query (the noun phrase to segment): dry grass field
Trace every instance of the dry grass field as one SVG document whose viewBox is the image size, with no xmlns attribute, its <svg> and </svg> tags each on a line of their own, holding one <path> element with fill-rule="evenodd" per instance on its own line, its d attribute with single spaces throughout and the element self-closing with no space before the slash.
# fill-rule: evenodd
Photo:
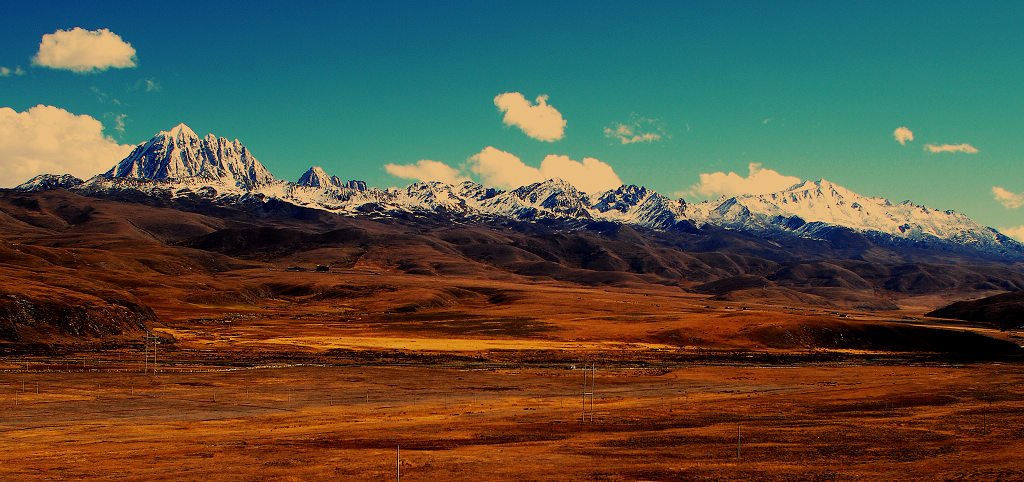
<svg viewBox="0 0 1024 482">
<path fill-rule="evenodd" d="M 1024 370 L 1009 348 L 1016 347 L 1016 333 L 925 319 L 912 309 L 890 312 L 837 312 L 823 308 L 714 301 L 673 287 L 589 287 L 553 282 L 402 275 L 370 271 L 290 272 L 262 268 L 228 271 L 209 280 L 205 292 L 160 290 L 138 296 L 157 312 L 157 372 L 145 360 L 143 338 L 108 348 L 89 345 L 59 353 L 11 355 L 0 361 L 0 476 L 5 479 L 325 480 L 395 480 L 399 447 L 401 474 L 407 480 L 533 480 L 826 479 L 1010 480 L 1024 477 Z M 592 402 L 583 407 L 584 365 L 596 365 Z"/>
<path fill-rule="evenodd" d="M 597 368 L 593 409 L 583 422 L 582 371 L 558 368 L 472 368 L 412 366 L 303 366 L 217 371 L 162 371 L 152 375 L 100 369 L 3 373 L 1 476 L 6 479 L 41 478 L 387 480 L 396 477 L 396 452 L 401 446 L 401 471 L 406 480 L 573 479 L 652 480 L 721 478 L 806 479 L 1018 479 L 1024 476 L 1024 428 L 1022 374 L 1002 366 L 717 366 L 698 365 L 671 369 Z"/>
<path fill-rule="evenodd" d="M 51 192 L 0 197 L 0 480 L 51 479 L 204 480 L 393 480 L 401 473 L 406 480 L 640 480 L 733 479 L 1024 480 L 1024 360 L 1020 331 L 989 324 L 935 319 L 922 315 L 946 303 L 1012 289 L 1022 275 L 1006 267 L 825 261 L 786 266 L 739 252 L 761 250 L 730 234 L 676 239 L 688 243 L 732 243 L 738 253 L 670 249 L 625 228 L 610 238 L 582 232 L 531 235 L 497 228 L 410 225 L 343 218 L 262 220 L 236 213 L 219 217 Z M 587 365 L 596 369 L 590 390 L 583 388 Z M 333 265 L 327 273 L 311 270 L 320 263 Z M 583 392 L 594 392 L 585 409 Z"/>
</svg>

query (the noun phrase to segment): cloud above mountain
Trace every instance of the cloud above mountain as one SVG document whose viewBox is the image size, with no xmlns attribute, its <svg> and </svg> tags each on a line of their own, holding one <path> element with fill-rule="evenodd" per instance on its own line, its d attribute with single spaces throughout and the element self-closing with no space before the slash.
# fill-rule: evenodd
<svg viewBox="0 0 1024 482">
<path fill-rule="evenodd" d="M 504 114 L 503 123 L 510 126 L 515 126 L 519 128 L 529 137 L 546 142 L 553 142 L 564 138 L 564 129 L 567 123 L 560 112 L 552 106 L 547 104 L 548 95 L 537 96 L 535 104 L 526 99 L 524 95 L 518 92 L 508 92 L 500 94 L 494 98 L 494 105 Z"/>
<path fill-rule="evenodd" d="M 556 178 L 563 179 L 582 191 L 590 193 L 600 192 L 620 186 L 622 182 L 611 166 L 595 158 L 585 158 L 581 161 L 575 161 L 564 155 L 549 155 L 544 158 L 539 168 L 526 165 L 521 159 L 510 153 L 489 146 L 480 152 L 470 157 L 468 166 L 470 171 L 478 176 L 484 185 L 508 189 Z"/>
<path fill-rule="evenodd" d="M 1024 193 L 1016 193 L 1009 191 L 1002 187 L 998 186 L 994 186 L 991 190 L 994 196 L 995 200 L 999 202 L 1008 209 L 1016 209 L 1024 206 Z"/>
<path fill-rule="evenodd" d="M 956 152 L 960 152 L 970 154 L 974 154 L 979 152 L 979 150 L 973 146 L 967 143 L 963 143 L 961 144 L 940 144 L 942 145 L 927 144 L 924 146 L 924 150 L 931 153 Z"/>
<path fill-rule="evenodd" d="M 58 30 L 51 34 L 43 35 L 38 51 L 32 59 L 32 64 L 57 69 L 64 69 L 79 73 L 92 73 L 114 68 L 136 67 L 136 50 L 119 36 L 107 29 L 92 31 L 77 27 L 70 30 Z"/>
<path fill-rule="evenodd" d="M 8 107 L 0 108 L 0 186 L 15 186 L 38 174 L 49 173 L 59 174 L 69 173 L 81 178 L 87 178 L 106 170 L 128 155 L 134 146 L 120 144 L 112 138 L 103 134 L 103 126 L 100 121 L 87 115 L 77 115 L 57 107 L 38 105 L 20 113 Z"/>
<path fill-rule="evenodd" d="M 478 176 L 483 185 L 507 189 L 519 187 L 543 180 L 539 169 L 525 164 L 516 156 L 508 152 L 500 150 L 490 145 L 468 159 L 468 167 L 470 171 Z"/>
<path fill-rule="evenodd" d="M 482 185 L 504 189 L 513 189 L 534 183 L 557 178 L 565 180 L 581 191 L 591 193 L 600 192 L 622 186 L 622 181 L 611 166 L 595 158 L 584 158 L 580 162 L 563 155 L 548 155 L 543 159 L 539 168 L 528 165 L 515 155 L 490 146 L 471 156 L 460 168 L 455 168 L 441 162 L 430 160 L 421 160 L 416 163 L 403 165 L 391 163 L 384 166 L 387 173 L 400 178 L 422 181 L 439 181 L 449 183 L 455 183 L 465 181 L 475 177 Z"/>
<path fill-rule="evenodd" d="M 692 186 L 689 191 L 684 191 L 676 194 L 681 196 L 696 195 L 711 198 L 723 195 L 728 196 L 734 196 L 746 194 L 764 194 L 783 190 L 801 182 L 801 178 L 783 175 L 774 170 L 761 168 L 762 163 L 750 163 L 748 166 L 749 174 L 745 177 L 734 172 L 726 173 L 722 172 L 706 173 L 700 174 L 698 183 Z"/>
<path fill-rule="evenodd" d="M 893 133 L 894 139 L 902 145 L 905 145 L 906 143 L 914 140 L 914 136 L 912 131 L 908 127 L 902 126 L 895 129 Z"/>
<path fill-rule="evenodd" d="M 439 161 L 428 160 L 424 159 L 412 164 L 407 164 L 403 165 L 391 163 L 384 166 L 386 172 L 396 177 L 421 181 L 436 181 L 453 184 L 468 180 L 468 177 L 462 175 L 458 169 L 449 166 Z"/>
</svg>

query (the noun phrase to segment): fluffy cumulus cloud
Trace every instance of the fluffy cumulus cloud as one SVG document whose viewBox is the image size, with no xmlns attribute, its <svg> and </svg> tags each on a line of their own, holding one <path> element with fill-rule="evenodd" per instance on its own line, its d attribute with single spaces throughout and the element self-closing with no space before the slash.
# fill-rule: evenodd
<svg viewBox="0 0 1024 482">
<path fill-rule="evenodd" d="M 36 175 L 46 173 L 60 174 L 69 173 L 81 178 L 87 178 L 105 171 L 129 154 L 134 146 L 118 144 L 113 138 L 104 135 L 101 122 L 87 115 L 77 115 L 53 106 L 38 105 L 24 112 L 19 112 L 7 107 L 0 108 L 0 186 L 11 187 L 26 181 Z"/>
<path fill-rule="evenodd" d="M 470 171 L 478 176 L 482 184 L 505 189 L 515 188 L 544 180 L 539 169 L 526 165 L 516 155 L 489 146 L 468 159 L 468 164 Z"/>
<path fill-rule="evenodd" d="M 1015 209 L 1024 206 L 1024 193 L 1015 193 L 998 186 L 994 186 L 992 190 L 995 200 L 999 202 L 1008 209 Z"/>
<path fill-rule="evenodd" d="M 1019 241 L 1024 242 L 1024 225 L 1013 227 L 1000 229 L 1002 233 Z"/>
<path fill-rule="evenodd" d="M 484 185 L 508 189 L 556 178 L 563 179 L 582 191 L 589 193 L 595 193 L 618 187 L 622 182 L 610 165 L 593 158 L 585 158 L 581 161 L 575 161 L 566 156 L 556 155 L 546 155 L 539 168 L 527 165 L 515 155 L 489 146 L 477 154 L 469 158 L 469 170 L 480 178 Z"/>
<path fill-rule="evenodd" d="M 610 165 L 593 158 L 585 158 L 580 162 L 561 155 L 549 155 L 544 158 L 539 168 L 527 165 L 518 157 L 508 152 L 489 146 L 469 158 L 460 170 L 438 161 L 422 160 L 410 165 L 388 164 L 384 166 L 388 173 L 399 178 L 423 181 L 439 181 L 449 183 L 454 183 L 470 180 L 472 175 L 484 186 L 506 189 L 513 189 L 526 185 L 551 179 L 563 179 L 582 191 L 589 193 L 600 192 L 618 187 L 623 183 Z"/>
<path fill-rule="evenodd" d="M 974 154 L 979 152 L 977 148 L 967 143 L 960 144 L 940 144 L 942 145 L 926 144 L 924 147 L 925 151 L 932 153 L 953 152 L 961 152 L 969 154 Z"/>
<path fill-rule="evenodd" d="M 504 113 L 503 121 L 506 125 L 519 127 L 528 137 L 547 142 L 553 142 L 563 138 L 566 122 L 559 111 L 547 103 L 548 95 L 538 96 L 535 104 L 526 99 L 523 94 L 517 92 L 501 93 L 494 98 L 494 103 L 500 111 Z"/>
<path fill-rule="evenodd" d="M 424 159 L 412 164 L 407 164 L 403 165 L 391 163 L 384 165 L 385 171 L 396 177 L 421 181 L 437 181 L 452 184 L 468 180 L 468 178 L 460 174 L 459 170 L 451 167 L 439 161 L 428 160 Z"/>
<path fill-rule="evenodd" d="M 905 145 L 906 143 L 914 140 L 914 136 L 912 131 L 908 127 L 902 126 L 895 129 L 893 133 L 894 139 L 902 145 Z"/>
<path fill-rule="evenodd" d="M 106 29 L 92 31 L 77 27 L 70 30 L 60 30 L 43 36 L 37 53 L 32 59 L 33 64 L 58 69 L 66 69 L 78 73 L 86 73 L 102 71 L 111 68 L 135 67 L 136 51 L 130 44 L 122 40 L 120 36 Z"/>
<path fill-rule="evenodd" d="M 662 139 L 664 131 L 658 120 L 641 117 L 634 114 L 628 123 L 616 123 L 604 129 L 605 136 L 612 139 L 616 139 L 622 144 L 630 144 L 642 142 L 651 143 Z"/>
<path fill-rule="evenodd" d="M 722 195 L 729 196 L 734 196 L 746 194 L 762 194 L 780 191 L 790 187 L 802 181 L 799 177 L 783 175 L 774 170 L 761 168 L 761 163 L 749 163 L 748 168 L 750 173 L 745 177 L 734 172 L 725 173 L 721 172 L 699 174 L 700 182 L 692 186 L 690 190 L 678 193 L 676 195 L 698 195 L 710 198 Z"/>
</svg>

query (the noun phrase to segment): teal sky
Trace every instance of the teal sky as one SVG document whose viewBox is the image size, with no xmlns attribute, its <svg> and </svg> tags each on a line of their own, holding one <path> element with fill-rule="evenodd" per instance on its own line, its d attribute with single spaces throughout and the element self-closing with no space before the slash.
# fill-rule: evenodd
<svg viewBox="0 0 1024 482">
<path fill-rule="evenodd" d="M 0 32 L 0 66 L 12 71 L 0 79 L 0 105 L 20 113 L 41 103 L 95 118 L 118 144 L 136 144 L 183 121 L 199 133 L 240 139 L 278 178 L 294 180 L 312 164 L 332 174 L 386 188 L 412 182 L 389 175 L 382 166 L 431 159 L 457 168 L 488 145 L 513 154 L 535 168 L 547 154 L 595 158 L 611 166 L 623 182 L 647 186 L 669 196 L 691 190 L 702 173 L 731 172 L 746 176 L 749 163 L 802 179 L 825 178 L 859 193 L 960 211 L 995 228 L 1024 227 L 1024 209 L 1004 207 L 993 195 L 993 186 L 1024 193 L 1024 137 L 1024 6 L 1015 2 L 821 2 L 419 2 L 285 3 L 256 7 L 246 3 L 178 1 L 167 4 L 80 2 L 6 2 L 7 25 Z M 135 66 L 84 73 L 32 65 L 43 35 L 74 28 L 111 30 L 136 49 Z M 492 99 L 503 92 L 520 92 L 530 101 L 543 94 L 566 121 L 563 139 L 551 143 L 532 139 L 517 127 L 505 125 Z M 661 139 L 624 145 L 603 130 L 638 119 Z M 925 152 L 925 144 L 972 145 L 979 152 Z M 892 135 L 902 125 L 913 131 L 914 140 L 901 146 Z"/>
</svg>

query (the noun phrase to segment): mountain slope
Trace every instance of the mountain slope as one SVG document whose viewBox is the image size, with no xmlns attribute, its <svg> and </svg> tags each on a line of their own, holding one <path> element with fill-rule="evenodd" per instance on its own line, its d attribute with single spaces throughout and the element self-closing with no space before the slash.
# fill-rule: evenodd
<svg viewBox="0 0 1024 482">
<path fill-rule="evenodd" d="M 583 193 L 564 180 L 553 179 L 506 191 L 489 188 L 468 181 L 453 185 L 437 182 L 417 182 L 404 188 L 370 189 L 361 181 L 344 182 L 314 165 L 295 183 L 277 180 L 236 140 L 232 142 L 210 134 L 201 139 L 183 123 L 153 137 L 106 173 L 81 183 L 75 178 L 42 175 L 18 187 L 25 192 L 60 187 L 90 195 L 120 198 L 207 199 L 223 205 L 280 202 L 339 214 L 377 217 L 442 216 L 450 219 L 562 223 L 568 230 L 593 221 L 632 225 L 651 229 L 693 231 L 712 227 L 744 232 L 796 247 L 799 239 L 823 240 L 864 259 L 877 259 L 878 253 L 871 253 L 874 246 L 892 247 L 901 252 L 941 252 L 1006 260 L 1024 260 L 1024 245 L 959 213 L 864 196 L 825 180 L 805 182 L 775 193 L 728 197 L 693 204 L 671 199 L 640 186 L 626 185 L 601 193 Z"/>
<path fill-rule="evenodd" d="M 836 227 L 867 234 L 875 241 L 907 242 L 943 248 L 962 247 L 998 256 L 1017 258 L 1024 256 L 1024 246 L 993 229 L 981 225 L 964 215 L 951 210 L 938 210 L 906 202 L 895 204 L 884 198 L 873 198 L 860 195 L 826 180 L 804 182 L 778 192 L 759 195 L 745 195 L 688 205 L 684 215 L 701 223 L 760 233 L 785 232 L 817 239 L 829 239 Z"/>
<path fill-rule="evenodd" d="M 1024 327 L 1024 291 L 1013 291 L 976 300 L 960 301 L 928 313 L 929 316 L 979 322 L 989 323 L 1004 329 L 1014 329 Z"/>
</svg>

